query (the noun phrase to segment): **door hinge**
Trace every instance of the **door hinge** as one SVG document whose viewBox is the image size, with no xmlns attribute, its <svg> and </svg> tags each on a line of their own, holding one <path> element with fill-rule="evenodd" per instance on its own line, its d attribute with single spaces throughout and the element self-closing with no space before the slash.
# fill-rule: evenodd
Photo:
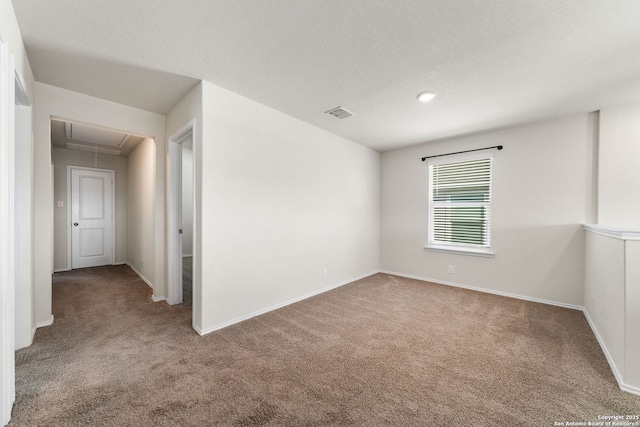
<svg viewBox="0 0 640 427">
<path fill-rule="evenodd" d="M 178 232 L 178 234 L 183 234 L 183 230 L 181 229 L 179 229 Z"/>
</svg>

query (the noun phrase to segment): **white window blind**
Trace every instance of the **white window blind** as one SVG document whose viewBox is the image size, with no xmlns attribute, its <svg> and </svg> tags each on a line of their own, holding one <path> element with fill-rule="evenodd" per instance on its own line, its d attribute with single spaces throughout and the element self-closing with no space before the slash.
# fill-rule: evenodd
<svg viewBox="0 0 640 427">
<path fill-rule="evenodd" d="M 461 161 L 435 161 L 429 163 L 429 226 L 428 247 L 451 247 L 458 250 L 470 249 L 471 250 L 490 249 L 490 229 L 492 157 L 487 155 L 482 157 Z"/>
</svg>

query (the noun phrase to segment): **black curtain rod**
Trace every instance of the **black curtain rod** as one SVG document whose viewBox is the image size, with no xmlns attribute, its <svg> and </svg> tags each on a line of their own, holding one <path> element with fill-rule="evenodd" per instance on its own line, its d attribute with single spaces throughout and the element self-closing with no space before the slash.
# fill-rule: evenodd
<svg viewBox="0 0 640 427">
<path fill-rule="evenodd" d="M 462 151 L 443 154 L 422 157 L 422 161 L 424 161 L 429 158 L 432 158 L 446 156 L 465 153 L 478 151 L 492 149 L 502 150 L 503 146 L 502 145 L 498 145 L 498 146 L 489 147 Z"/>
</svg>

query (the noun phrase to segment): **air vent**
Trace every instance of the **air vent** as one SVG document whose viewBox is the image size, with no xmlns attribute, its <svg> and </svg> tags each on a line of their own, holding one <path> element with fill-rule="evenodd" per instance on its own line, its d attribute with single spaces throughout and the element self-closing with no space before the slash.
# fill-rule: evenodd
<svg viewBox="0 0 640 427">
<path fill-rule="evenodd" d="M 345 119 L 354 115 L 355 114 L 342 107 L 337 107 L 330 110 L 325 112 L 325 113 L 338 119 Z"/>
</svg>

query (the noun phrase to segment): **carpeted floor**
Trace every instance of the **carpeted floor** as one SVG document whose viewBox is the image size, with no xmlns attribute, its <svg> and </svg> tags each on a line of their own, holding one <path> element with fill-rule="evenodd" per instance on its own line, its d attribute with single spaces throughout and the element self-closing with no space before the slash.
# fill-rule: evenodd
<svg viewBox="0 0 640 427">
<path fill-rule="evenodd" d="M 192 305 L 192 301 L 193 295 L 192 291 L 193 273 L 193 267 L 192 256 L 184 257 L 182 259 L 183 295 L 183 304 L 189 307 L 193 306 Z"/>
<path fill-rule="evenodd" d="M 338 425 L 377 426 L 553 426 L 554 422 L 597 421 L 599 415 L 640 414 L 640 397 L 620 391 L 582 312 L 379 274 L 201 337 L 191 329 L 191 308 L 150 302 L 151 290 L 125 265 L 78 270 L 54 275 L 53 296 L 55 324 L 38 330 L 33 346 L 16 352 L 17 398 L 11 426 L 261 426 L 315 426 Z"/>
</svg>

